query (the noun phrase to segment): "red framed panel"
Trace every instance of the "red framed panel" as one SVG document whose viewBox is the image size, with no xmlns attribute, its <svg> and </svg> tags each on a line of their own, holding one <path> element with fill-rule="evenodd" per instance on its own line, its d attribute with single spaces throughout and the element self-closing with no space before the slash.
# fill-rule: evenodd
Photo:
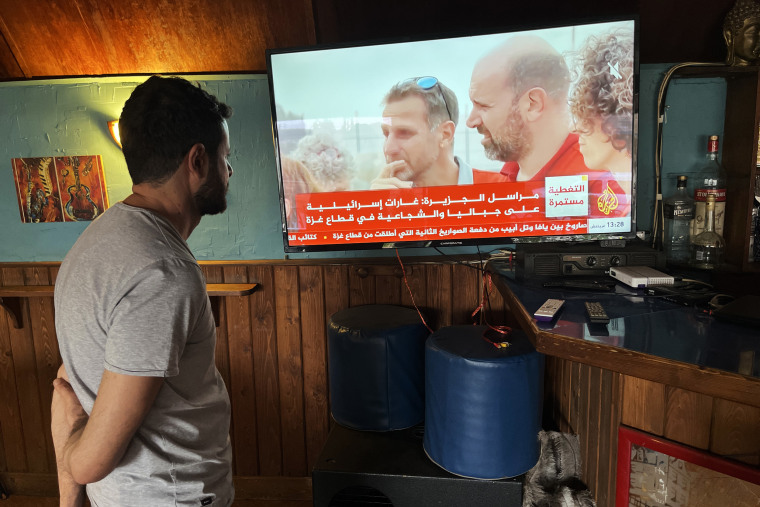
<svg viewBox="0 0 760 507">
<path fill-rule="evenodd" d="M 618 433 L 618 446 L 616 488 L 616 507 L 628 507 L 632 505 L 630 495 L 631 488 L 632 454 L 636 446 L 660 453 L 695 466 L 725 475 L 737 480 L 752 484 L 752 488 L 760 492 L 760 469 L 680 444 L 643 432 L 620 425 Z M 634 501 L 633 505 L 647 505 Z"/>
</svg>

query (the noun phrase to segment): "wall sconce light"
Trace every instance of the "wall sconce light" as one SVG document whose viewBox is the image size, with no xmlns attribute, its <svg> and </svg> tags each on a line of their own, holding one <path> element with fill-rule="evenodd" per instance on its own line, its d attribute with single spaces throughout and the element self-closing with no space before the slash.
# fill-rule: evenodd
<svg viewBox="0 0 760 507">
<path fill-rule="evenodd" d="M 120 148 L 122 147 L 120 140 L 119 127 L 118 129 L 119 120 L 110 120 L 108 124 L 109 131 L 113 139 Z"/>
</svg>

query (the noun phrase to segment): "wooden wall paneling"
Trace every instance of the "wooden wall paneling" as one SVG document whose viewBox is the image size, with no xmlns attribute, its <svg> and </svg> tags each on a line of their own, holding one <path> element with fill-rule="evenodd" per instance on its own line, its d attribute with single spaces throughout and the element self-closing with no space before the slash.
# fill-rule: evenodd
<svg viewBox="0 0 760 507">
<path fill-rule="evenodd" d="M 701 449 L 708 449 L 710 442 L 710 430 L 713 408 L 713 397 L 669 386 L 666 391 L 667 399 L 664 438 L 668 439 Z"/>
<path fill-rule="evenodd" d="M 26 472 L 42 472 L 48 470 L 48 460 L 45 439 L 40 437 L 50 428 L 44 428 L 41 402 L 39 396 L 39 385 L 31 322 L 29 311 L 29 299 L 25 299 L 22 303 L 22 313 L 23 329 L 9 329 L 9 333 L 14 364 L 16 385 L 18 395 L 24 446 L 27 462 Z M 25 285 L 24 268 L 9 268 L 3 270 L 3 280 L 6 285 Z"/>
<path fill-rule="evenodd" d="M 348 273 L 349 267 L 344 265 L 325 265 L 323 269 L 325 300 L 325 311 L 326 323 L 335 312 L 349 307 L 349 278 Z"/>
<path fill-rule="evenodd" d="M 375 286 L 376 276 L 367 276 L 363 277 L 358 274 L 354 265 L 349 268 L 349 306 L 352 307 L 375 303 L 376 291 Z"/>
<path fill-rule="evenodd" d="M 327 265 L 323 267 L 323 272 L 325 299 L 325 328 L 327 327 L 327 323 L 333 314 L 338 311 L 348 307 L 349 303 L 349 295 L 348 266 L 342 265 Z M 334 423 L 330 416 L 329 381 L 329 362 L 326 356 L 325 364 L 327 369 L 328 389 L 328 424 L 331 429 Z M 325 346 L 327 354 L 329 353 L 327 341 Z"/>
<path fill-rule="evenodd" d="M 615 480 L 615 469 L 617 450 L 617 433 L 621 416 L 621 407 L 620 398 L 622 394 L 620 374 L 604 369 L 593 367 L 554 357 L 546 357 L 544 428 L 578 435 L 581 447 L 583 472 L 583 478 L 594 495 L 598 506 L 610 506 L 614 505 Z"/>
<path fill-rule="evenodd" d="M 298 278 L 298 266 L 274 266 L 276 314 L 275 326 L 278 342 L 278 359 L 280 390 L 281 419 L 283 439 L 283 476 L 303 476 L 308 475 L 305 442 L 304 415 L 304 389 L 302 367 L 301 330 L 299 309 Z"/>
<path fill-rule="evenodd" d="M 3 444 L 5 440 L 3 437 L 2 421 L 0 421 L 0 473 L 7 472 L 8 466 L 5 452 L 5 448 Z M 0 323 L 0 327 L 4 324 Z M 0 365 L 0 368 L 2 368 L 2 365 Z M 0 397 L 0 403 L 2 400 Z"/>
<path fill-rule="evenodd" d="M 233 453 L 234 471 L 237 475 L 258 475 L 258 460 L 256 404 L 256 388 L 253 375 L 253 350 L 249 303 L 247 297 L 225 297 L 225 305 L 230 371 L 230 383 L 228 387 L 232 405 L 232 432 L 235 448 L 239 452 Z M 226 283 L 248 283 L 247 272 L 245 266 L 223 266 L 223 278 Z"/>
<path fill-rule="evenodd" d="M 0 425 L 3 453 L 3 469 L 12 472 L 22 472 L 28 469 L 25 450 L 18 395 L 14 359 L 11 341 L 13 334 L 19 331 L 14 328 L 10 317 L 4 311 L 0 313 L 0 387 Z M 5 279 L 9 278 L 10 268 L 2 268 L 0 272 L 0 281 L 4 285 L 13 285 Z"/>
<path fill-rule="evenodd" d="M 248 267 L 249 282 L 259 283 L 257 290 L 248 297 L 251 315 L 253 354 L 253 373 L 256 390 L 256 407 L 258 438 L 259 474 L 268 476 L 282 475 L 283 459 L 282 447 L 283 443 L 281 414 L 278 349 L 276 329 L 275 290 L 273 270 L 271 266 L 252 265 Z M 249 452 L 243 448 L 239 448 L 237 452 Z"/>
<path fill-rule="evenodd" d="M 664 435 L 665 421 L 665 385 L 658 383 L 626 375 L 623 381 L 623 390 L 622 423 L 660 436 Z"/>
<path fill-rule="evenodd" d="M 559 430 L 559 422 L 563 416 L 561 414 L 560 400 L 561 386 L 561 372 L 562 365 L 560 360 L 554 357 L 548 356 L 545 359 L 544 392 L 544 402 L 542 416 L 542 428 L 549 430 Z"/>
<path fill-rule="evenodd" d="M 481 317 L 488 311 L 488 307 L 483 308 L 473 319 L 472 314 L 479 305 L 481 300 L 480 283 L 480 277 L 477 271 L 469 266 L 461 264 L 454 264 L 452 268 L 451 283 L 453 295 L 452 300 L 452 323 L 455 325 L 465 325 L 475 323 L 481 324 Z"/>
<path fill-rule="evenodd" d="M 47 468 L 39 471 L 56 471 L 55 455 L 50 427 L 51 419 L 52 383 L 62 362 L 59 353 L 55 328 L 53 299 L 46 297 L 37 298 L 29 298 L 30 319 L 35 356 L 39 393 L 40 407 L 42 415 L 42 425 L 45 430 L 43 434 L 47 455 Z M 25 268 L 25 277 L 28 285 L 50 285 L 51 281 L 47 267 Z"/>
<path fill-rule="evenodd" d="M 620 419 L 619 406 L 619 388 L 617 390 L 619 374 L 605 369 L 600 369 L 599 386 L 599 433 L 596 464 L 596 478 L 594 492 L 595 498 L 598 506 L 612 506 L 615 498 L 615 474 L 617 450 L 617 433 Z"/>
<path fill-rule="evenodd" d="M 515 328 L 519 328 L 517 321 L 512 317 L 508 307 L 502 295 L 496 286 L 491 275 L 487 273 L 485 282 L 481 282 L 481 284 L 485 283 L 486 290 L 488 290 L 488 307 L 489 323 L 496 325 L 506 325 Z"/>
<path fill-rule="evenodd" d="M 440 265 L 436 264 L 427 266 L 427 276 L 425 298 L 427 308 L 431 310 L 434 315 L 433 320 L 435 324 L 431 326 L 433 330 L 452 325 L 452 300 L 460 295 L 452 293 L 452 287 L 451 282 L 452 278 L 450 265 Z"/>
<path fill-rule="evenodd" d="M 215 363 L 224 381 L 226 386 L 230 386 L 230 366 L 229 345 L 227 335 L 226 297 L 221 299 L 219 306 L 219 319 L 216 330 L 217 338 L 215 350 Z M 202 265 L 201 267 L 207 283 L 223 283 L 224 281 L 222 266 Z"/>
<path fill-rule="evenodd" d="M 426 308 L 427 276 L 427 264 L 417 264 L 413 266 L 413 270 L 406 270 L 406 284 L 402 279 L 402 284 L 401 305 L 412 308 L 417 307 L 422 313 L 429 327 L 433 327 L 432 321 L 435 313 Z"/>
<path fill-rule="evenodd" d="M 592 435 L 590 429 L 590 422 L 593 418 L 595 413 L 590 402 L 590 367 L 583 364 L 578 365 L 577 407 L 578 415 L 576 428 L 576 432 L 579 437 L 580 448 L 582 457 L 582 478 L 589 486 L 593 485 L 593 480 L 588 479 L 596 473 L 592 465 L 597 457 L 590 455 L 593 449 L 595 452 L 594 445 L 596 435 Z"/>
<path fill-rule="evenodd" d="M 403 283 L 402 279 L 394 275 L 387 274 L 375 276 L 375 302 L 378 304 L 399 305 L 401 301 L 401 288 Z"/>
<path fill-rule="evenodd" d="M 572 399 L 573 399 L 572 393 L 573 389 L 572 378 L 572 370 L 573 362 L 568 360 L 558 359 L 561 366 L 561 379 L 560 404 L 561 410 L 560 431 L 570 433 L 574 433 L 571 422 Z"/>
<path fill-rule="evenodd" d="M 580 373 L 581 363 L 571 362 L 570 365 L 570 410 L 568 416 L 568 421 L 570 425 L 570 433 L 577 434 L 580 438 L 582 431 L 582 422 L 581 417 L 585 417 L 585 413 L 580 411 L 581 397 L 581 371 Z"/>
<path fill-rule="evenodd" d="M 563 431 L 563 420 L 565 417 L 563 410 L 563 391 L 565 387 L 563 383 L 564 364 L 564 360 L 558 358 L 552 357 L 548 364 L 553 364 L 553 372 L 554 378 L 553 382 L 554 390 L 553 398 L 550 402 L 552 405 L 551 414 L 551 418 L 547 419 L 546 414 L 544 414 L 544 427 L 557 431 Z M 547 360 L 550 358 L 547 355 Z"/>
<path fill-rule="evenodd" d="M 321 266 L 300 266 L 299 271 L 299 286 L 301 317 L 301 328 L 303 359 L 304 404 L 305 418 L 306 440 L 307 471 L 313 468 L 326 441 L 329 430 L 329 417 L 327 371 L 326 328 L 324 294 L 324 284 Z M 380 278 L 392 278 L 387 276 Z"/>
<path fill-rule="evenodd" d="M 586 467 L 583 473 L 583 478 L 597 495 L 599 490 L 598 478 L 600 457 L 599 452 L 600 441 L 603 437 L 600 433 L 600 419 L 602 411 L 607 409 L 601 405 L 601 368 L 586 366 L 583 376 L 582 387 L 586 397 L 586 418 L 585 427 L 586 435 L 585 439 L 586 461 Z"/>
<path fill-rule="evenodd" d="M 750 406 L 722 399 L 714 399 L 713 423 L 711 433 L 711 441 L 710 450 L 715 453 L 756 466 L 760 465 L 760 408 Z"/>
</svg>

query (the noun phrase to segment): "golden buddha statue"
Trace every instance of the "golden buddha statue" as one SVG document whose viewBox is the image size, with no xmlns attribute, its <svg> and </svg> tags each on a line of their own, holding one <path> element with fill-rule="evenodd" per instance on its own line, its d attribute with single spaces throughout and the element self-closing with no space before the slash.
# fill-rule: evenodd
<svg viewBox="0 0 760 507">
<path fill-rule="evenodd" d="M 723 26 L 723 34 L 727 49 L 726 64 L 736 66 L 760 65 L 760 4 L 755 0 L 738 0 L 726 16 Z"/>
</svg>

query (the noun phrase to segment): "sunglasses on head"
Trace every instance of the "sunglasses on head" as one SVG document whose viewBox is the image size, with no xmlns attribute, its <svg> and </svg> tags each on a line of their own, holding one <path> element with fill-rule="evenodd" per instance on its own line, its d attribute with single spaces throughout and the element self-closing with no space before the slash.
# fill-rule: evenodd
<svg viewBox="0 0 760 507">
<path fill-rule="evenodd" d="M 443 100 L 445 106 L 450 120 L 453 121 L 453 118 L 450 111 L 445 95 L 442 90 L 440 86 L 439 80 L 435 77 L 431 76 L 423 76 L 421 77 L 411 78 L 404 81 L 404 83 L 413 82 L 419 87 L 424 90 L 428 90 L 433 88 L 433 87 L 437 88 L 440 95 Z"/>
</svg>

